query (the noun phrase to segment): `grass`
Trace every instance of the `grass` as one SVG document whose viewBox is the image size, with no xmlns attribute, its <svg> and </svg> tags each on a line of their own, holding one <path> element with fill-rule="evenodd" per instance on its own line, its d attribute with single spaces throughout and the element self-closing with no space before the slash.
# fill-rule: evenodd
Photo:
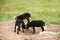
<svg viewBox="0 0 60 40">
<path fill-rule="evenodd" d="M 60 38 L 60 33 L 56 35 L 56 36 Z"/>
<path fill-rule="evenodd" d="M 5 21 L 9 21 L 10 20 L 14 21 L 14 16 L 20 15 L 21 14 L 25 12 L 29 12 L 30 13 L 32 17 L 31 16 L 31 20 L 36 20 L 37 19 L 45 21 L 48 25 L 48 23 L 56 24 L 60 24 L 60 0 L 0 0 L 0 22 Z"/>
</svg>

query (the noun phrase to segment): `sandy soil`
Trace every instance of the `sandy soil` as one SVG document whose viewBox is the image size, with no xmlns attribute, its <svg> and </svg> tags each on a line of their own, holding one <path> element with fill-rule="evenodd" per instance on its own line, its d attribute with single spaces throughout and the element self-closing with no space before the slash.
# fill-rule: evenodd
<svg viewBox="0 0 60 40">
<path fill-rule="evenodd" d="M 56 34 L 60 33 L 60 25 L 50 24 L 46 24 L 45 29 L 44 33 L 43 31 L 42 33 L 41 28 L 34 28 L 36 29 L 36 33 L 34 34 L 32 34 L 32 28 L 28 29 L 30 30 L 25 30 L 24 34 L 21 30 L 19 33 L 19 36 L 18 34 L 14 32 L 14 23 L 16 22 L 0 22 L 0 40 L 60 40 L 60 38 L 56 36 Z"/>
</svg>

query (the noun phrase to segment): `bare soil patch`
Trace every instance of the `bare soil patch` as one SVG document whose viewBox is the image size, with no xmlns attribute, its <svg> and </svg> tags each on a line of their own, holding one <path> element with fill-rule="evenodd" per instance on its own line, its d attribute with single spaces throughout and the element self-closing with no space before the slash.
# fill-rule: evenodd
<svg viewBox="0 0 60 40">
<path fill-rule="evenodd" d="M 19 33 L 19 36 L 18 34 L 14 32 L 14 26 L 15 22 L 0 22 L 0 40 L 60 40 L 60 38 L 55 35 L 58 34 L 60 31 L 60 25 L 52 24 L 46 24 L 45 29 L 45 31 L 43 33 L 40 28 L 35 28 L 36 30 L 36 32 L 33 36 L 32 32 L 32 28 L 28 29 L 30 30 L 25 30 L 24 34 L 21 30 Z"/>
</svg>

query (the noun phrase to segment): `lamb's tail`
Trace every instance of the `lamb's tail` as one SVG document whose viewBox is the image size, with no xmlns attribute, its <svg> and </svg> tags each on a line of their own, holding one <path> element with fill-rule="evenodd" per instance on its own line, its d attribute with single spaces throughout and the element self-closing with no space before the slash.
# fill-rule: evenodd
<svg viewBox="0 0 60 40">
<path fill-rule="evenodd" d="M 14 19 L 17 19 L 17 16 L 14 16 Z"/>
</svg>

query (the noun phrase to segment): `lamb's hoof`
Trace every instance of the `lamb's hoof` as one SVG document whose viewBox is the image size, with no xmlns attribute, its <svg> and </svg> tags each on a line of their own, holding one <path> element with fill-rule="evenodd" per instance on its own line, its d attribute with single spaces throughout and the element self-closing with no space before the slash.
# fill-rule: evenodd
<svg viewBox="0 0 60 40">
<path fill-rule="evenodd" d="M 14 32 L 16 32 L 15 30 Z"/>
<path fill-rule="evenodd" d="M 17 33 L 18 34 L 19 34 L 18 30 Z"/>
<path fill-rule="evenodd" d="M 24 31 L 23 32 L 24 34 Z"/>
<path fill-rule="evenodd" d="M 20 34 L 18 33 L 17 33 L 18 35 Z"/>
<path fill-rule="evenodd" d="M 20 34 L 18 33 L 17 33 L 18 35 Z"/>
</svg>

